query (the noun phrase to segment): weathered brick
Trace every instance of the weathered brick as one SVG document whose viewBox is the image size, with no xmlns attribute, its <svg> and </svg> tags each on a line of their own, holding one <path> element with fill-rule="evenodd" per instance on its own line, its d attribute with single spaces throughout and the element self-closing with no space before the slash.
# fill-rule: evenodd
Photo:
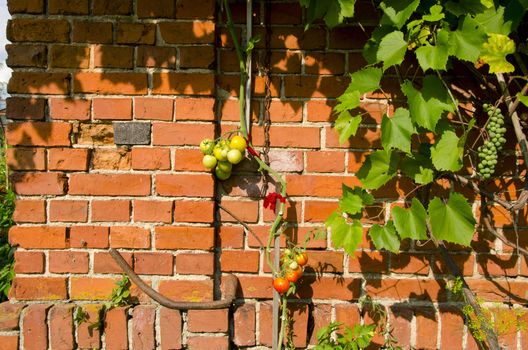
<svg viewBox="0 0 528 350">
<path fill-rule="evenodd" d="M 10 297 L 19 300 L 62 300 L 67 299 L 68 295 L 67 286 L 67 278 L 51 277 L 23 277 L 17 276 L 15 278 L 10 291 Z"/>
<path fill-rule="evenodd" d="M 227 332 L 228 328 L 228 309 L 219 309 L 217 310 L 189 310 L 187 315 L 188 319 L 188 327 L 189 331 L 194 332 L 211 332 L 215 333 L 220 332 Z"/>
<path fill-rule="evenodd" d="M 63 251 L 54 251 L 49 253 L 49 268 L 50 272 L 55 273 L 88 273 L 89 267 L 89 258 L 87 252 Z"/>
<path fill-rule="evenodd" d="M 179 274 L 212 275 L 214 274 L 214 253 L 181 253 L 176 255 L 175 260 L 176 272 Z"/>
<path fill-rule="evenodd" d="M 147 119 L 160 120 L 171 121 L 173 117 L 174 102 L 173 99 L 157 98 L 139 98 L 135 98 L 134 105 L 134 115 L 136 119 Z"/>
<path fill-rule="evenodd" d="M 233 316 L 234 320 L 234 335 L 233 340 L 236 345 L 241 346 L 252 346 L 256 344 L 255 340 L 256 336 L 256 315 L 255 306 L 248 303 L 237 306 Z"/>
<path fill-rule="evenodd" d="M 123 195 L 138 196 L 150 194 L 150 187 L 151 183 L 149 175 L 137 174 L 84 174 L 76 173 L 71 175 L 69 185 L 69 194 L 86 195 L 102 195 L 106 196 L 117 195 Z"/>
<path fill-rule="evenodd" d="M 215 61 L 215 49 L 211 46 L 188 46 L 184 47 L 179 48 L 180 55 L 179 66 L 181 69 L 200 68 L 213 68 L 212 66 Z"/>
<path fill-rule="evenodd" d="M 88 168 L 89 150 L 85 149 L 75 148 L 77 149 L 69 148 L 53 148 L 48 150 L 48 170 L 73 171 L 86 171 Z"/>
<path fill-rule="evenodd" d="M 201 124 L 179 123 L 153 123 L 152 129 L 153 143 L 155 145 L 191 145 L 195 146 L 199 144 L 203 138 L 214 136 L 214 126 L 211 124 Z"/>
<path fill-rule="evenodd" d="M 175 107 L 176 111 L 175 115 L 177 120 L 197 120 L 214 121 L 215 118 L 214 111 L 215 100 L 211 98 L 182 98 L 175 100 Z"/>
<path fill-rule="evenodd" d="M 159 312 L 160 321 L 159 319 L 160 331 L 161 346 L 162 350 L 177 349 L 181 348 L 182 342 L 182 338 L 181 334 L 182 330 L 182 324 L 181 315 L 179 310 L 174 310 L 162 307 Z"/>
<path fill-rule="evenodd" d="M 49 333 L 50 337 L 49 342 L 50 348 L 63 350 L 74 348 L 74 332 L 73 315 L 74 305 L 70 304 L 64 305 L 55 305 L 50 309 L 48 317 L 49 329 Z"/>
<path fill-rule="evenodd" d="M 15 201 L 15 210 L 13 214 L 13 220 L 16 222 L 23 222 L 40 223 L 46 221 L 45 206 L 45 202 L 46 201 L 42 200 L 19 199 Z"/>
<path fill-rule="evenodd" d="M 49 101 L 50 117 L 54 119 L 65 120 L 78 120 L 82 121 L 89 120 L 90 118 L 91 100 L 83 99 L 73 99 L 55 98 L 51 98 Z"/>
<path fill-rule="evenodd" d="M 8 20 L 7 30 L 6 34 L 9 41 L 14 42 L 68 42 L 70 30 L 70 26 L 67 20 L 63 19 L 24 18 L 17 18 Z"/>
<path fill-rule="evenodd" d="M 43 349 L 47 348 L 48 340 L 48 336 L 46 319 L 48 310 L 52 306 L 47 304 L 36 304 L 32 305 L 29 305 L 25 311 L 22 321 L 22 331 L 24 338 L 24 349 L 32 350 Z"/>
<path fill-rule="evenodd" d="M 110 2 L 106 0 L 94 0 L 93 5 L 93 11 L 94 15 L 130 15 L 132 12 L 132 0 L 114 0 Z"/>
<path fill-rule="evenodd" d="M 112 22 L 86 21 L 80 20 L 74 21 L 73 28 L 73 42 L 86 43 L 105 44 L 112 43 L 112 37 L 113 27 Z"/>
<path fill-rule="evenodd" d="M 120 94 L 141 95 L 147 93 L 147 75 L 143 73 L 137 73 L 133 72 L 125 73 L 113 73 L 107 72 L 103 73 L 93 72 L 79 72 L 74 74 L 74 92 L 78 93 L 111 94 Z"/>
<path fill-rule="evenodd" d="M 12 245 L 17 245 L 23 248 L 34 248 L 63 249 L 67 247 L 66 236 L 66 227 L 46 226 L 33 226 L 29 227 L 13 226 L 9 231 L 9 240 Z"/>
<path fill-rule="evenodd" d="M 128 226 L 112 226 L 110 229 L 110 237 L 111 247 L 116 248 L 150 248 L 150 232 L 146 229 L 138 227 Z"/>
<path fill-rule="evenodd" d="M 126 222 L 130 221 L 130 214 L 131 202 L 127 200 L 92 200 L 92 221 L 97 222 Z"/>
<path fill-rule="evenodd" d="M 163 39 L 170 44 L 212 44 L 214 40 L 215 23 L 211 21 L 194 21 L 192 22 L 163 22 L 159 24 L 160 32 Z"/>
<path fill-rule="evenodd" d="M 27 45 L 10 44 L 6 45 L 7 56 L 6 64 L 10 67 L 17 67 L 46 68 L 47 64 L 47 50 L 46 46 L 42 45 Z"/>
<path fill-rule="evenodd" d="M 44 0 L 8 0 L 7 3 L 8 9 L 11 14 L 19 13 L 36 14 L 40 14 L 44 12 Z"/>
<path fill-rule="evenodd" d="M 141 67 L 148 67 L 169 68 L 174 69 L 176 66 L 176 56 L 177 58 L 176 48 L 172 47 L 154 46 L 139 46 L 137 49 L 137 55 L 136 64 Z"/>
<path fill-rule="evenodd" d="M 129 150 L 125 148 L 117 148 L 113 149 L 95 149 L 91 158 L 91 167 L 96 170 L 100 169 L 111 170 L 129 170 L 131 167 L 131 154 Z"/>
<path fill-rule="evenodd" d="M 74 226 L 70 228 L 70 246 L 73 248 L 98 248 L 103 249 L 108 248 L 109 244 L 109 228 L 100 226 Z"/>
<path fill-rule="evenodd" d="M 136 147 L 132 148 L 131 156 L 132 168 L 136 170 L 169 170 L 171 165 L 170 158 L 170 148 L 158 148 Z"/>
<path fill-rule="evenodd" d="M 90 49 L 88 46 L 68 45 L 52 45 L 50 52 L 50 67 L 55 68 L 73 68 L 84 69 L 89 68 L 90 53 Z"/>
<path fill-rule="evenodd" d="M 155 245 L 157 249 L 193 249 L 210 250 L 214 245 L 214 231 L 212 228 L 196 227 L 160 226 L 155 228 Z"/>
<path fill-rule="evenodd" d="M 50 14 L 55 15 L 85 15 L 89 14 L 89 0 L 49 0 L 48 5 L 48 10 Z"/>
<path fill-rule="evenodd" d="M 15 170 L 46 170 L 45 159 L 45 150 L 42 148 L 8 148 L 5 153 L 6 157 L 6 162 L 10 169 Z"/>
<path fill-rule="evenodd" d="M 180 200 L 175 202 L 174 217 L 175 222 L 193 222 L 212 223 L 214 219 L 214 201 L 186 201 Z"/>
<path fill-rule="evenodd" d="M 154 44 L 155 42 L 156 25 L 149 23 L 117 23 L 116 36 L 116 42 L 119 44 Z"/>
<path fill-rule="evenodd" d="M 15 251 L 15 260 L 14 271 L 17 273 L 27 274 L 32 273 L 36 273 L 40 274 L 44 273 L 45 267 L 45 258 L 44 253 L 40 252 L 26 251 Z"/>
<path fill-rule="evenodd" d="M 173 275 L 173 263 L 174 259 L 172 254 L 166 253 L 140 253 L 136 252 L 134 255 L 134 268 L 135 272 L 139 274 L 150 275 Z"/>
<path fill-rule="evenodd" d="M 213 280 L 162 280 L 159 284 L 159 292 L 168 297 L 174 300 L 178 300 L 194 302 L 211 301 L 213 297 Z"/>
<path fill-rule="evenodd" d="M 189 95 L 213 95 L 215 86 L 214 79 L 214 75 L 209 73 L 153 73 L 153 94 L 168 95 L 178 95 L 182 94 Z"/>
<path fill-rule="evenodd" d="M 128 340 L 127 313 L 128 307 L 116 307 L 108 310 L 105 316 L 104 331 L 106 336 L 105 341 L 106 348 L 110 350 L 115 350 L 128 349 Z"/>
<path fill-rule="evenodd" d="M 134 349 L 145 350 L 154 349 L 156 345 L 154 325 L 155 327 L 155 315 L 156 311 L 154 306 L 145 306 L 142 305 L 134 307 L 132 315 L 132 326 L 131 330 L 132 334 L 132 345 Z"/>
<path fill-rule="evenodd" d="M 26 119 L 39 120 L 45 118 L 46 99 L 29 98 L 13 97 L 9 97 L 6 101 L 6 114 L 12 119 Z"/>
<path fill-rule="evenodd" d="M 158 222 L 171 223 L 172 221 L 173 201 L 136 200 L 138 201 L 134 201 L 134 221 L 139 222 Z"/>
<path fill-rule="evenodd" d="M 203 175 L 199 174 L 193 175 L 167 174 L 159 174 L 155 177 L 157 193 L 162 196 L 173 196 L 196 197 L 212 197 L 214 190 L 213 181 L 214 181 L 210 175 Z"/>
<path fill-rule="evenodd" d="M 96 304 L 88 304 L 82 306 L 83 310 L 87 315 L 88 319 L 87 322 L 82 323 L 78 326 L 77 333 L 77 346 L 81 348 L 100 349 L 100 342 L 101 330 L 98 328 L 90 329 L 90 324 L 99 322 L 100 318 L 100 312 L 102 305 Z"/>
<path fill-rule="evenodd" d="M 4 332 L 8 331 L 19 330 L 19 321 L 20 315 L 26 304 L 20 303 L 13 303 L 9 301 L 4 301 L 6 302 L 0 303 L 0 331 Z"/>
<path fill-rule="evenodd" d="M 120 68 L 129 69 L 133 68 L 134 63 L 133 62 L 133 47 L 123 46 L 101 45 L 96 45 L 94 48 L 94 66 L 98 68 Z"/>
<path fill-rule="evenodd" d="M 50 221 L 55 222 L 86 222 L 88 218 L 88 202 L 84 200 L 52 200 L 49 204 L 49 215 Z"/>
</svg>

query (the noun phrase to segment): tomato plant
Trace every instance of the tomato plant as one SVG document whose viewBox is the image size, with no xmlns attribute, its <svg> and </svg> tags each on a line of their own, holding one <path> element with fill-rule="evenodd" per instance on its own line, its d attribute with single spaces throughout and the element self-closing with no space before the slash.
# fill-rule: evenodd
<svg viewBox="0 0 528 350">
<path fill-rule="evenodd" d="M 281 277 L 278 277 L 273 280 L 273 286 L 276 291 L 280 294 L 284 294 L 285 293 L 289 290 L 290 286 L 290 282 L 285 278 Z"/>
</svg>

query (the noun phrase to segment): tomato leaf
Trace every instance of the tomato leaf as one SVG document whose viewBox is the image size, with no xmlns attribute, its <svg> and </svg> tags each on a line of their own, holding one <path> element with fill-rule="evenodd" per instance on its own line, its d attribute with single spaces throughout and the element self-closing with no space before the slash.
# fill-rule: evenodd
<svg viewBox="0 0 528 350">
<path fill-rule="evenodd" d="M 350 225 L 340 213 L 334 212 L 325 222 L 326 226 L 330 228 L 332 241 L 336 249 L 343 248 L 349 255 L 353 255 L 359 244 L 362 240 L 362 235 L 363 229 L 361 224 L 358 220 L 354 220 Z"/>
<path fill-rule="evenodd" d="M 394 65 L 399 64 L 403 61 L 405 54 L 407 50 L 407 43 L 404 39 L 404 34 L 400 31 L 393 31 L 385 36 L 381 41 L 376 55 L 378 61 L 383 61 L 383 69 L 385 70 L 389 67 Z"/>
<path fill-rule="evenodd" d="M 399 158 L 398 154 L 389 150 L 378 150 L 368 155 L 362 166 L 358 171 L 356 175 L 362 182 L 364 188 L 369 189 L 377 189 L 386 183 L 396 175 Z"/>
<path fill-rule="evenodd" d="M 474 232 L 475 220 L 470 206 L 464 197 L 460 194 L 452 192 L 446 205 L 438 196 L 432 199 L 429 205 L 428 210 L 433 235 L 437 239 L 459 244 L 466 246 L 470 245 Z"/>
<path fill-rule="evenodd" d="M 394 253 L 398 253 L 400 246 L 400 240 L 396 232 L 393 222 L 389 220 L 385 226 L 381 226 L 377 224 L 373 225 L 369 230 L 369 234 L 372 239 L 375 246 L 378 250 L 383 249 L 389 250 Z"/>
<path fill-rule="evenodd" d="M 394 224 L 398 233 L 402 239 L 409 238 L 419 240 L 424 240 L 428 238 L 426 232 L 426 225 L 427 213 L 425 209 L 418 199 L 414 198 L 413 197 L 411 206 L 407 209 L 397 206 L 393 207 L 392 214 Z"/>
<path fill-rule="evenodd" d="M 387 115 L 383 116 L 381 127 L 381 141 L 384 148 L 396 148 L 410 154 L 411 137 L 415 130 L 408 110 L 403 108 L 397 108 L 393 115 L 390 119 Z"/>
</svg>

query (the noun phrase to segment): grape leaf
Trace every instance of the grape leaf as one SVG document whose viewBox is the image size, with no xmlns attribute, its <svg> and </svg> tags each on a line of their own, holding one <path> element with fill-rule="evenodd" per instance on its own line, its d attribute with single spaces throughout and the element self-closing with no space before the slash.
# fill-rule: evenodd
<svg viewBox="0 0 528 350">
<path fill-rule="evenodd" d="M 438 196 L 432 199 L 429 205 L 428 210 L 431 225 L 432 233 L 436 239 L 459 244 L 466 246 L 470 245 L 474 232 L 474 226 L 476 222 L 472 213 L 471 207 L 463 196 L 455 192 L 452 192 L 446 205 Z"/>
<path fill-rule="evenodd" d="M 427 43 L 416 50 L 416 55 L 419 63 L 422 69 L 426 72 L 429 68 L 436 70 L 445 70 L 447 65 L 449 44 L 449 32 L 445 30 L 438 30 L 436 37 L 436 42 L 434 46 Z"/>
<path fill-rule="evenodd" d="M 381 127 L 381 141 L 384 148 L 396 148 L 408 153 L 410 152 L 411 140 L 411 135 L 415 132 L 410 115 L 408 110 L 403 108 L 397 108 L 392 118 L 390 118 L 386 115 L 383 116 Z"/>
<path fill-rule="evenodd" d="M 464 146 L 457 135 L 452 131 L 445 131 L 441 136 L 439 141 L 431 148 L 431 159 L 436 169 L 440 170 L 457 171 L 461 169 L 463 164 L 462 161 L 462 157 L 464 149 Z"/>
<path fill-rule="evenodd" d="M 351 191 L 346 190 L 343 186 L 343 194 L 339 201 L 339 206 L 342 211 L 348 214 L 353 215 L 357 214 L 361 212 L 363 208 L 363 203 L 362 199 L 359 195 L 355 194 Z"/>
<path fill-rule="evenodd" d="M 349 85 L 343 94 L 337 98 L 338 104 L 333 108 L 334 112 L 339 113 L 357 108 L 360 104 L 360 92 L 351 85 Z"/>
<path fill-rule="evenodd" d="M 400 240 L 396 232 L 393 222 L 389 220 L 385 226 L 381 226 L 377 224 L 373 225 L 369 230 L 369 234 L 375 246 L 378 250 L 383 249 L 389 250 L 394 253 L 398 253 L 400 248 Z"/>
<path fill-rule="evenodd" d="M 424 78 L 422 92 L 415 89 L 410 81 L 406 81 L 402 84 L 401 89 L 407 98 L 411 117 L 416 124 L 429 130 L 434 131 L 436 125 L 445 111 L 453 111 L 453 107 L 451 103 L 447 92 L 441 81 L 435 76 L 429 75 Z"/>
<path fill-rule="evenodd" d="M 375 28 L 370 38 L 365 45 L 362 51 L 362 54 L 368 64 L 373 64 L 378 62 L 377 56 L 377 52 L 379 48 L 379 44 L 382 38 L 393 31 L 392 26 L 382 25 L 382 26 Z"/>
<path fill-rule="evenodd" d="M 434 178 L 434 170 L 430 158 L 427 158 L 422 155 L 414 153 L 412 157 L 405 158 L 402 164 L 401 168 L 403 173 L 413 179 L 416 183 L 421 184 L 427 184 L 432 182 Z"/>
<path fill-rule="evenodd" d="M 441 20 L 446 16 L 443 12 L 443 7 L 440 5 L 432 5 L 430 9 L 430 14 L 424 15 L 422 17 L 423 20 L 429 22 L 436 22 Z"/>
<path fill-rule="evenodd" d="M 528 96 L 522 95 L 520 92 L 516 94 L 516 98 L 523 104 L 528 107 Z"/>
<path fill-rule="evenodd" d="M 490 73 L 509 73 L 514 71 L 515 67 L 506 60 L 506 56 L 509 54 L 515 53 L 515 42 L 506 35 L 498 34 L 488 34 L 488 40 L 482 46 L 481 60 L 489 65 L 489 69 Z"/>
<path fill-rule="evenodd" d="M 362 120 L 361 116 L 352 116 L 349 112 L 345 111 L 340 113 L 339 117 L 335 120 L 334 128 L 338 131 L 339 135 L 339 143 L 342 144 L 348 140 L 352 136 L 357 132 L 358 127 Z"/>
<path fill-rule="evenodd" d="M 505 22 L 504 19 L 505 9 L 503 6 L 499 6 L 496 8 L 490 8 L 475 15 L 474 19 L 479 25 L 482 30 L 487 33 L 494 33 L 506 35 L 509 35 L 512 29 L 512 22 L 509 21 Z"/>
<path fill-rule="evenodd" d="M 353 17 L 354 15 L 354 8 L 356 0 L 338 0 L 339 4 L 341 8 L 341 12 L 342 16 L 347 17 Z"/>
<path fill-rule="evenodd" d="M 362 201 L 365 205 L 372 205 L 374 202 L 374 197 L 363 188 L 358 186 L 356 186 L 353 188 L 351 188 L 344 184 L 342 184 L 342 189 L 343 195 L 347 192 L 351 193 L 360 197 Z"/>
<path fill-rule="evenodd" d="M 367 189 L 376 189 L 382 186 L 396 175 L 399 158 L 398 154 L 389 150 L 385 149 L 376 151 L 368 155 L 362 166 L 355 175 L 362 181 L 363 187 Z"/>
<path fill-rule="evenodd" d="M 383 72 L 380 68 L 372 67 L 367 67 L 355 72 L 350 75 L 351 81 L 348 87 L 358 91 L 361 94 L 377 90 L 380 86 L 380 83 Z"/>
<path fill-rule="evenodd" d="M 393 207 L 392 214 L 394 224 L 398 233 L 402 239 L 409 238 L 419 240 L 425 240 L 428 238 L 426 232 L 426 225 L 427 213 L 425 209 L 418 199 L 414 198 L 412 200 L 411 206 L 407 209 L 397 206 Z"/>
<path fill-rule="evenodd" d="M 362 240 L 363 233 L 363 229 L 359 220 L 354 220 L 350 225 L 343 216 L 338 212 L 333 212 L 325 222 L 325 225 L 330 228 L 332 241 L 336 249 L 340 248 L 342 247 L 349 255 L 353 255 L 359 244 Z"/>
<path fill-rule="evenodd" d="M 330 4 L 326 13 L 324 17 L 325 24 L 330 28 L 336 27 L 338 25 L 343 22 L 343 17 L 339 3 L 335 0 L 331 0 L 333 1 L 329 1 Z"/>
<path fill-rule="evenodd" d="M 393 31 L 385 36 L 380 42 L 376 57 L 378 61 L 382 61 L 384 70 L 389 67 L 394 65 L 399 64 L 403 61 L 405 54 L 407 50 L 407 43 L 404 39 L 404 34 L 400 31 Z"/>
<path fill-rule="evenodd" d="M 455 56 L 460 59 L 475 63 L 480 55 L 482 45 L 486 40 L 486 34 L 478 27 L 478 23 L 469 16 L 466 16 L 460 20 L 458 30 L 451 32 L 449 40 L 449 54 Z"/>
<path fill-rule="evenodd" d="M 380 7 L 384 13 L 382 17 L 380 23 L 385 26 L 386 24 L 395 26 L 397 29 L 401 29 L 417 8 L 420 2 L 419 0 L 387 0 L 380 3 Z"/>
</svg>

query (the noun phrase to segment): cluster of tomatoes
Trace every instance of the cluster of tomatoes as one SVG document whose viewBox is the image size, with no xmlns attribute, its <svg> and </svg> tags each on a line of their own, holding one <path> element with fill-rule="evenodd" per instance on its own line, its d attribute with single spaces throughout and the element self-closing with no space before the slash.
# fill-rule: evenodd
<svg viewBox="0 0 528 350">
<path fill-rule="evenodd" d="M 229 139 L 220 139 L 216 142 L 210 139 L 203 139 L 200 144 L 200 149 L 204 156 L 202 160 L 202 163 L 205 168 L 214 172 L 216 176 L 219 180 L 226 180 L 231 176 L 232 166 L 239 163 L 244 159 L 244 155 L 247 145 L 246 141 L 242 136 L 236 135 Z"/>
<path fill-rule="evenodd" d="M 290 289 L 291 283 L 296 283 L 303 273 L 303 267 L 308 263 L 308 257 L 306 252 L 300 252 L 293 250 L 289 249 L 285 249 L 284 254 L 281 260 L 282 268 L 280 276 L 276 277 L 273 281 L 273 286 L 276 291 L 280 294 L 286 293 Z"/>
</svg>

